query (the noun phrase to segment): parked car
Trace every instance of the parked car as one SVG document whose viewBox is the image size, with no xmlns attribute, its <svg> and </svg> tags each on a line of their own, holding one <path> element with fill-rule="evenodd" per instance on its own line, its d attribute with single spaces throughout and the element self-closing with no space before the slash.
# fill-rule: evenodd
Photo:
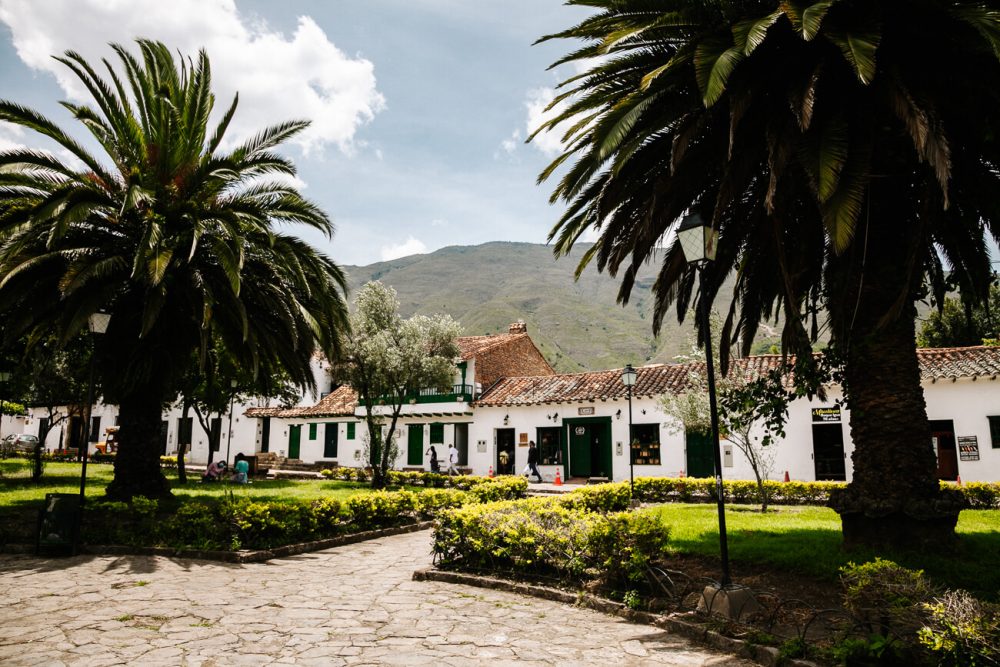
<svg viewBox="0 0 1000 667">
<path fill-rule="evenodd" d="M 27 434 L 11 434 L 0 440 L 0 451 L 4 457 L 20 453 L 33 453 L 39 442 L 38 436 Z"/>
</svg>

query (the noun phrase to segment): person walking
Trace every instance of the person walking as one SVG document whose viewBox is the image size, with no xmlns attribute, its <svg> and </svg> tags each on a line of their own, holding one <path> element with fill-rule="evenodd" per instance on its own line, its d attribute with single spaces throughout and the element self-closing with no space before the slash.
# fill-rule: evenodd
<svg viewBox="0 0 1000 667">
<path fill-rule="evenodd" d="M 452 474 L 456 475 L 460 474 L 457 468 L 459 453 L 454 444 L 450 444 L 448 452 L 448 466 L 447 473 L 450 477 Z"/>
<path fill-rule="evenodd" d="M 425 454 L 430 453 L 430 469 L 432 473 L 440 473 L 440 463 L 438 459 L 437 454 L 435 447 L 432 444 L 429 449 Z"/>
<path fill-rule="evenodd" d="M 537 478 L 537 482 L 540 483 L 544 481 L 538 470 L 537 465 L 539 461 L 539 452 L 535 442 L 530 440 L 529 444 L 528 457 L 528 466 L 530 470 Z"/>
</svg>

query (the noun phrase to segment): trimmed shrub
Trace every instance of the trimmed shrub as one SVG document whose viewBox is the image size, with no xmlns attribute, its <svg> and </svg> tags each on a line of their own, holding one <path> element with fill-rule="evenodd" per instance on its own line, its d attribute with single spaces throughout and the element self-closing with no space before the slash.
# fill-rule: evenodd
<svg viewBox="0 0 1000 667">
<path fill-rule="evenodd" d="M 619 483 L 608 483 L 581 487 L 562 497 L 563 504 L 568 507 L 589 512 L 605 513 L 629 510 L 631 495 L 630 488 L 627 482 Z"/>
<path fill-rule="evenodd" d="M 514 569 L 526 572 L 553 574 L 575 578 L 584 575 L 591 578 L 621 582 L 642 578 L 649 562 L 660 555 L 668 540 L 669 530 L 658 516 L 623 513 L 603 514 L 586 510 L 564 498 L 532 498 L 479 505 L 468 505 L 444 512 L 439 516 L 434 538 L 434 550 L 442 563 L 494 570 Z"/>
<path fill-rule="evenodd" d="M 844 603 L 846 608 L 868 625 L 870 631 L 888 636 L 890 632 L 902 637 L 912 636 L 922 624 L 923 614 L 921 605 L 930 601 L 935 591 L 921 570 L 910 570 L 889 560 L 877 558 L 873 561 L 858 565 L 850 563 L 840 569 L 841 579 L 844 589 Z"/>
</svg>

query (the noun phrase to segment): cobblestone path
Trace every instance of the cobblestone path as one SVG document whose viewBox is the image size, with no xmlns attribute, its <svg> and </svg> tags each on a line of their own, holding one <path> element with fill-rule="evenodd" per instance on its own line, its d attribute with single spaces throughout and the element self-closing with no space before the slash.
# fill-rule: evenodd
<svg viewBox="0 0 1000 667">
<path fill-rule="evenodd" d="M 305 664 L 320 665 L 461 665 L 522 663 L 540 665 L 739 665 L 747 663 L 711 652 L 654 627 L 630 624 L 593 611 L 507 593 L 434 582 L 412 582 L 412 571 L 429 565 L 429 532 L 423 531 L 257 564 L 240 565 L 151 557 L 82 556 L 70 559 L 44 560 L 20 556 L 0 556 L 0 665 L 207 665 Z"/>
</svg>

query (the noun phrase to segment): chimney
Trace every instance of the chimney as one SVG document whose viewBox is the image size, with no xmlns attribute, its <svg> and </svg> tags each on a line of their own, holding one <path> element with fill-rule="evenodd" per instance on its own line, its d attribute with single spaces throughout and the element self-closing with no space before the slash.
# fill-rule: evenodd
<svg viewBox="0 0 1000 667">
<path fill-rule="evenodd" d="M 509 334 L 516 334 L 527 333 L 527 326 L 523 320 L 519 320 L 515 322 L 510 324 L 509 329 Z"/>
</svg>

